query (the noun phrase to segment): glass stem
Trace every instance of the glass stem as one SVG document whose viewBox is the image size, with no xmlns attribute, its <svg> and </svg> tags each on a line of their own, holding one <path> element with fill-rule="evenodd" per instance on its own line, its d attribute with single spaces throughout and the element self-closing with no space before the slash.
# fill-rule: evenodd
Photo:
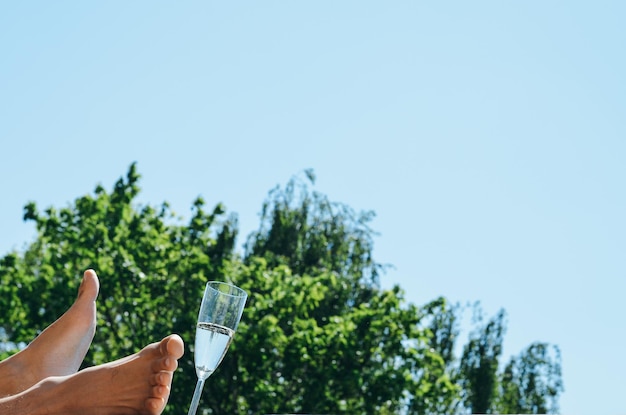
<svg viewBox="0 0 626 415">
<path fill-rule="evenodd" d="M 202 391 L 205 379 L 199 379 L 196 385 L 191 404 L 189 410 L 188 415 L 195 415 L 197 410 Z"/>
</svg>

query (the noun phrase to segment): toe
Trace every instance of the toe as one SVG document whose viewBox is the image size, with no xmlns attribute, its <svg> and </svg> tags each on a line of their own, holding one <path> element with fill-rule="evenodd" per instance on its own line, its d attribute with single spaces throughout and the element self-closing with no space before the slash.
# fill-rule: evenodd
<svg viewBox="0 0 626 415">
<path fill-rule="evenodd" d="M 177 360 L 169 356 L 160 359 L 156 359 L 153 364 L 152 368 L 155 373 L 158 372 L 167 371 L 172 372 L 176 370 L 178 366 Z"/>
<path fill-rule="evenodd" d="M 153 378 L 152 384 L 153 386 L 162 385 L 167 386 L 171 385 L 173 377 L 173 373 L 169 371 L 162 371 L 157 373 L 156 373 Z"/>
<path fill-rule="evenodd" d="M 153 397 L 163 399 L 161 400 L 166 400 L 169 396 L 170 388 L 167 386 L 162 385 L 158 385 L 153 387 Z"/>
<path fill-rule="evenodd" d="M 146 409 L 148 410 L 150 414 L 159 414 L 163 408 L 165 403 L 165 399 L 158 397 L 154 397 L 146 399 L 145 404 Z"/>
<path fill-rule="evenodd" d="M 91 300 L 95 300 L 98 294 L 99 290 L 99 281 L 96 273 L 93 269 L 89 269 L 84 272 L 83 279 L 79 288 L 78 293 L 78 297 L 80 298 L 84 297 Z"/>
<path fill-rule="evenodd" d="M 173 334 L 161 340 L 161 352 L 163 355 L 167 355 L 171 356 L 175 359 L 179 359 L 184 353 L 184 344 L 182 339 L 178 334 Z"/>
</svg>

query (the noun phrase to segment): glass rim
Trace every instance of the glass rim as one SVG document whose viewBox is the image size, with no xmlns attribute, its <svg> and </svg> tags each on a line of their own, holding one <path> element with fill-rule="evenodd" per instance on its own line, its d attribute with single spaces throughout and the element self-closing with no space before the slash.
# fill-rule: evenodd
<svg viewBox="0 0 626 415">
<path fill-rule="evenodd" d="M 218 292 L 223 295 L 234 297 L 239 297 L 243 298 L 248 296 L 246 291 L 239 287 L 231 283 L 222 281 L 213 280 L 207 282 L 205 286 L 206 287 Z M 235 289 L 236 293 L 224 292 L 213 287 L 218 285 L 227 286 Z"/>
</svg>

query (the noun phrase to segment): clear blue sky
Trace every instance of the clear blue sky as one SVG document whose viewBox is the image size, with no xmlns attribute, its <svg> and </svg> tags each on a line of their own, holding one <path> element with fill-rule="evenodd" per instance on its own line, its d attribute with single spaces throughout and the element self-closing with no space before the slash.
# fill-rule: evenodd
<svg viewBox="0 0 626 415">
<path fill-rule="evenodd" d="M 35 236 L 32 226 L 21 221 L 23 206 L 32 199 L 42 207 L 65 206 L 100 183 L 109 189 L 135 160 L 142 177 L 142 201 L 156 205 L 168 200 L 179 214 L 187 216 L 193 199 L 201 194 L 211 206 L 219 201 L 238 214 L 243 235 L 256 228 L 261 204 L 269 190 L 306 168 L 313 168 L 319 178 L 315 189 L 356 209 L 376 211 L 376 259 L 395 266 L 382 280 L 383 285 L 401 284 L 411 302 L 421 304 L 443 294 L 456 303 L 480 301 L 490 316 L 503 307 L 509 315 L 504 355 L 516 354 L 536 340 L 561 347 L 565 388 L 561 401 L 562 414 L 626 414 L 623 392 L 626 382 L 626 307 L 623 298 L 626 292 L 626 53 L 626 2 L 616 1 L 317 1 L 266 1 L 2 2 L 0 15 L 0 253 L 21 248 Z"/>
</svg>

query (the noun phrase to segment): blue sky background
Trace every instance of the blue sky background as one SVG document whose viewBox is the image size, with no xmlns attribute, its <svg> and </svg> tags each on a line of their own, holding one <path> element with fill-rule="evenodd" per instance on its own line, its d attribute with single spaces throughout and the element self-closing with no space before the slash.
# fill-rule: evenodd
<svg viewBox="0 0 626 415">
<path fill-rule="evenodd" d="M 460 303 L 480 301 L 488 316 L 503 308 L 508 312 L 505 358 L 540 340 L 561 347 L 565 388 L 561 401 L 561 414 L 626 414 L 623 392 L 626 381 L 626 307 L 623 300 L 626 289 L 626 162 L 626 60 L 625 1 L 498 1 L 315 1 L 169 2 L 162 1 L 108 2 L 2 2 L 0 17 L 0 254 L 19 249 L 34 238 L 34 228 L 21 220 L 23 206 L 32 199 L 41 207 L 65 206 L 100 183 L 109 189 L 134 160 L 143 177 L 141 201 L 155 205 L 167 200 L 179 214 L 188 217 L 193 199 L 201 194 L 210 205 L 221 202 L 238 214 L 242 236 L 257 228 L 260 207 L 268 191 L 304 169 L 313 167 L 318 177 L 315 189 L 356 209 L 376 211 L 376 259 L 394 265 L 381 282 L 386 288 L 400 283 L 411 302 L 422 304 L 441 295 Z"/>
</svg>

